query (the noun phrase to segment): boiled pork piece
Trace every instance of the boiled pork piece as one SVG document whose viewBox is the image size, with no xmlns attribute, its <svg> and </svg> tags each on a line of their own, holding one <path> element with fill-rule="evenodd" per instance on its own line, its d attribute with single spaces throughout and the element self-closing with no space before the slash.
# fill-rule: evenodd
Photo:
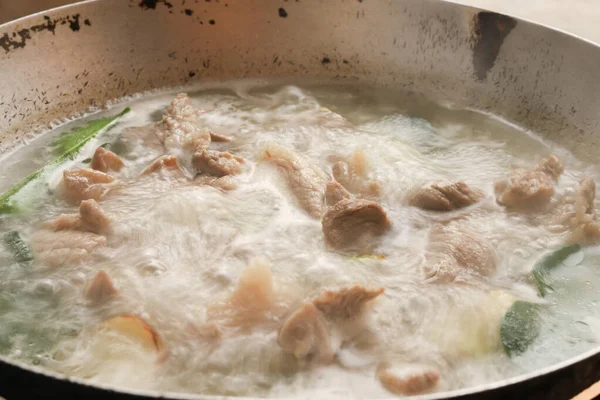
<svg viewBox="0 0 600 400">
<path fill-rule="evenodd" d="M 83 169 L 67 170 L 63 172 L 63 189 L 67 198 L 74 203 L 78 203 L 83 200 L 91 199 L 100 200 L 105 197 L 113 185 L 110 185 L 115 182 L 115 178 L 103 172 L 87 168 L 81 168 Z"/>
<path fill-rule="evenodd" d="M 508 179 L 495 183 L 496 196 L 498 203 L 510 209 L 526 211 L 530 211 L 542 209 L 548 205 L 554 193 L 554 188 L 557 181 L 563 171 L 563 167 L 558 158 L 553 155 L 546 159 L 542 160 L 540 164 L 530 169 L 518 169 L 510 173 Z"/>
<path fill-rule="evenodd" d="M 268 144 L 265 149 L 262 156 L 263 159 L 271 162 L 279 167 L 284 173 L 288 181 L 290 188 L 294 194 L 302 208 L 310 215 L 316 218 L 320 218 L 323 214 L 324 208 L 324 195 L 325 189 L 328 179 L 324 172 L 304 158 L 296 154 L 292 151 L 282 146 L 275 144 Z"/>
<path fill-rule="evenodd" d="M 375 239 L 384 234 L 391 228 L 391 223 L 387 217 L 386 213 L 380 205 L 372 201 L 360 199 L 344 199 L 338 202 L 325 213 L 322 220 L 322 230 L 327 244 L 332 247 L 339 250 L 346 250 L 360 252 L 367 252 L 373 248 L 376 244 Z"/>
<path fill-rule="evenodd" d="M 484 277 L 488 277 L 494 274 L 496 270 L 496 255 L 492 246 L 485 240 L 475 233 L 464 229 L 437 225 L 430 230 L 428 252 L 425 269 L 427 278 L 431 278 L 435 281 L 443 283 L 454 281 L 457 277 L 473 275 Z"/>
<path fill-rule="evenodd" d="M 231 153 L 204 149 L 193 154 L 192 161 L 192 166 L 202 173 L 217 177 L 222 177 L 228 175 L 233 175 L 241 173 L 242 169 L 241 164 L 245 161 L 241 157 L 232 155 Z"/>
<path fill-rule="evenodd" d="M 481 200 L 484 196 L 483 192 L 477 189 L 472 188 L 462 181 L 441 181 L 419 189 L 409 198 L 409 205 L 417 207 L 425 210 L 440 211 L 451 211 L 469 206 Z"/>
<path fill-rule="evenodd" d="M 121 158 L 116 154 L 111 151 L 107 150 L 102 147 L 98 147 L 95 152 L 90 163 L 90 167 L 95 170 L 107 173 L 107 172 L 112 171 L 119 172 L 125 165 Z"/>
</svg>

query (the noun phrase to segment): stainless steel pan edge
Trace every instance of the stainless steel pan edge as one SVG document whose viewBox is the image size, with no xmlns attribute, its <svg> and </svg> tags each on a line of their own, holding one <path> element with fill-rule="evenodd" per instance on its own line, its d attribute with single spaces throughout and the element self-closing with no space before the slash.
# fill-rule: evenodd
<svg viewBox="0 0 600 400">
<path fill-rule="evenodd" d="M 7 151 L 51 124 L 105 105 L 108 101 L 153 89 L 181 86 L 209 80 L 248 77 L 321 77 L 351 79 L 422 93 L 435 99 L 490 112 L 560 143 L 563 137 L 578 137 L 569 148 L 582 159 L 595 160 L 598 154 L 598 126 L 600 49 L 594 44 L 548 28 L 514 18 L 451 3 L 431 1 L 409 1 L 313 0 L 291 1 L 264 0 L 184 2 L 180 0 L 98 0 L 50 10 L 0 26 L 0 152 Z M 523 377 L 451 393 L 429 395 L 422 399 L 447 398 L 568 398 L 600 378 L 600 351 L 594 351 Z M 0 357 L 0 394 L 11 399 L 53 394 L 70 398 L 152 398 L 156 396 L 175 398 L 212 398 L 207 396 L 157 395 L 116 389 L 59 376 Z"/>
</svg>

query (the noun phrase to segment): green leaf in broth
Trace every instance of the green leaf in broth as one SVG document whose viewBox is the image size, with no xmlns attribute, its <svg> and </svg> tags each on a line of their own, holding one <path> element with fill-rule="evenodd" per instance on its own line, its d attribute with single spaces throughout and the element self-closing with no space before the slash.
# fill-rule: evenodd
<svg viewBox="0 0 600 400">
<path fill-rule="evenodd" d="M 3 242 L 8 251 L 12 254 L 14 259 L 21 265 L 25 265 L 32 261 L 34 258 L 30 248 L 21 237 L 17 231 L 11 231 L 3 234 Z"/>
<path fill-rule="evenodd" d="M 501 326 L 501 340 L 506 353 L 510 356 L 521 354 L 538 336 L 540 332 L 540 314 L 539 316 L 540 305 L 520 300 L 515 302 L 505 314 Z M 581 245 L 573 244 L 575 245 L 567 245 L 547 254 L 535 263 L 532 272 L 532 278 L 539 292 L 542 297 L 546 296 L 553 289 L 550 283 L 552 270 L 562 265 L 567 258 L 581 250 Z"/>
<path fill-rule="evenodd" d="M 540 305 L 524 301 L 517 300 L 509 309 L 505 314 L 500 328 L 501 340 L 505 352 L 510 356 L 518 355 L 524 352 L 539 335 L 541 328 L 540 316 L 539 311 Z"/>
<path fill-rule="evenodd" d="M 73 158 L 81 148 L 91 139 L 99 133 L 110 124 L 130 111 L 130 107 L 126 107 L 123 111 L 116 115 L 111 117 L 107 117 L 92 121 L 85 125 L 67 134 L 59 136 L 52 144 L 53 150 L 58 156 L 46 165 L 34 172 L 30 174 L 0 196 L 0 214 L 13 214 L 18 212 L 19 208 L 15 203 L 13 197 L 28 185 L 38 180 L 39 178 L 48 174 L 54 170 L 65 161 Z"/>
<path fill-rule="evenodd" d="M 115 116 L 101 118 L 90 122 L 88 124 L 73 131 L 59 136 L 52 142 L 53 153 L 57 156 L 63 156 L 67 153 L 71 153 L 78 150 L 80 148 L 103 129 L 114 121 L 130 111 L 129 106 L 120 113 Z"/>
<path fill-rule="evenodd" d="M 566 245 L 546 255 L 536 262 L 532 271 L 532 278 L 541 296 L 543 297 L 553 289 L 550 283 L 551 278 L 550 273 L 552 270 L 559 266 L 571 255 L 577 252 L 581 249 L 581 245 L 576 244 L 572 245 Z"/>
</svg>

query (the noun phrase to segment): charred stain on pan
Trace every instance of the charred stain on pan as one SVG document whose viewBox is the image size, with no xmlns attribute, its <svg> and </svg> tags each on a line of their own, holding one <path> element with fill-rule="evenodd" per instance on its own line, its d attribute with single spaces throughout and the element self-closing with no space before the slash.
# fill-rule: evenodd
<svg viewBox="0 0 600 400">
<path fill-rule="evenodd" d="M 158 3 L 162 3 L 168 8 L 172 8 L 173 6 L 171 3 L 165 0 L 143 0 L 139 3 L 139 7 L 140 7 L 144 9 L 156 9 Z"/>
<path fill-rule="evenodd" d="M 80 14 L 75 14 L 60 18 L 53 19 L 48 16 L 43 16 L 44 23 L 39 24 L 10 33 L 6 33 L 0 37 L 0 45 L 4 50 L 7 53 L 13 50 L 26 47 L 27 41 L 31 39 L 33 34 L 44 31 L 48 31 L 55 35 L 57 26 L 64 25 L 68 25 L 73 32 L 77 32 L 81 29 L 80 20 Z M 91 21 L 88 19 L 84 19 L 84 24 L 91 27 Z"/>
<path fill-rule="evenodd" d="M 476 78 L 481 81 L 485 80 L 489 71 L 494 65 L 504 40 L 517 24 L 516 20 L 510 17 L 500 14 L 489 12 L 480 12 L 475 15 L 473 23 L 473 34 L 474 38 L 473 55 L 473 64 Z"/>
<path fill-rule="evenodd" d="M 288 15 L 287 11 L 283 8 L 279 8 L 278 11 L 279 17 L 284 18 L 286 18 Z"/>
</svg>

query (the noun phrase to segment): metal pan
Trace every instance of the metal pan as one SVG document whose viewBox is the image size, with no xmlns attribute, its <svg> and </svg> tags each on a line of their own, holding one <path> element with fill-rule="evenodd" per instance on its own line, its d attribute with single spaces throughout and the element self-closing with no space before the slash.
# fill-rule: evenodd
<svg viewBox="0 0 600 400">
<path fill-rule="evenodd" d="M 265 0 L 209 0 L 201 1 L 157 0 L 104 0 L 89 1 L 40 13 L 0 26 L 0 152 L 8 151 L 52 123 L 103 106 L 111 100 L 152 89 L 186 85 L 216 79 L 252 77 L 312 77 L 350 79 L 421 93 L 430 98 L 489 112 L 528 129 L 543 133 L 547 139 L 565 145 L 582 160 L 591 161 L 599 154 L 600 92 L 600 49 L 593 43 L 529 22 L 452 3 L 425 0 L 417 1 L 309 0 L 295 1 Z M 600 378 L 600 348 L 562 363 L 525 376 L 450 393 L 430 394 L 422 399 L 454 398 L 459 399 L 568 399 Z M 137 392 L 88 383 L 54 374 L 0 357 L 0 394 L 10 400 L 49 397 L 99 399 L 206 398 L 211 397 Z"/>
</svg>

